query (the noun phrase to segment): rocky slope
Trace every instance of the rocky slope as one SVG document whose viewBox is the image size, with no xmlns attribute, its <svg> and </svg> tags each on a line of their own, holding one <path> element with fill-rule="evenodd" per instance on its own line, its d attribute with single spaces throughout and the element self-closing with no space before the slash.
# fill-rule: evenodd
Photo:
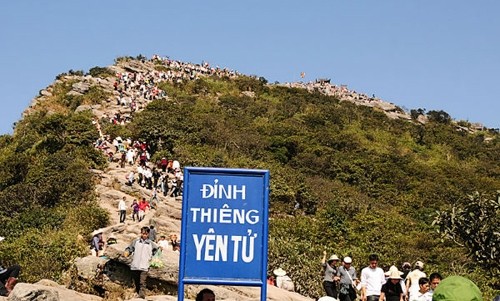
<svg viewBox="0 0 500 301">
<path fill-rule="evenodd" d="M 129 207 L 134 199 L 145 198 L 150 200 L 151 192 L 135 183 L 131 186 L 126 185 L 125 176 L 132 170 L 136 170 L 137 164 L 122 167 L 114 161 L 104 170 L 93 170 L 97 179 L 96 194 L 102 207 L 110 212 L 110 225 L 102 230 L 105 239 L 115 238 L 118 243 L 107 246 L 102 257 L 89 256 L 75 259 L 74 269 L 66 274 L 64 286 L 45 279 L 35 284 L 19 283 L 7 300 L 135 300 L 133 286 L 128 265 L 131 259 L 122 256 L 125 247 L 135 238 L 140 236 L 140 227 L 154 225 L 160 235 L 180 234 L 182 198 L 178 198 L 159 196 L 160 202 L 156 208 L 148 211 L 142 222 L 132 221 L 130 209 L 125 223 L 120 223 L 117 209 L 119 200 L 125 197 Z M 162 255 L 163 267 L 151 269 L 148 275 L 148 300 L 176 300 L 179 263 L 179 253 L 168 248 Z M 114 86 L 115 78 L 109 77 L 105 79 L 88 76 L 65 76 L 56 81 L 53 85 L 40 92 L 40 96 L 34 99 L 24 115 L 30 114 L 42 107 L 47 109 L 46 100 L 51 98 L 54 85 L 68 80 L 75 81 L 68 95 L 83 95 L 93 86 L 97 86 L 117 96 Z M 210 286 L 216 292 L 217 300 L 260 300 L 260 288 L 240 287 Z M 76 110 L 91 110 L 97 119 L 118 114 L 130 114 L 130 108 L 118 104 L 114 99 L 99 104 L 79 106 Z M 108 67 L 114 72 L 122 73 L 128 72 L 145 74 L 154 71 L 154 63 L 131 61 Z M 267 300 L 312 300 L 298 294 L 285 291 L 269 285 Z M 191 285 L 186 287 L 186 298 L 193 298 L 200 287 Z M 142 96 L 136 98 L 138 111 L 144 108 L 149 101 Z M 124 91 L 124 96 L 132 98 L 134 91 Z M 84 294 L 78 292 L 98 292 L 102 297 L 90 294 Z"/>
</svg>

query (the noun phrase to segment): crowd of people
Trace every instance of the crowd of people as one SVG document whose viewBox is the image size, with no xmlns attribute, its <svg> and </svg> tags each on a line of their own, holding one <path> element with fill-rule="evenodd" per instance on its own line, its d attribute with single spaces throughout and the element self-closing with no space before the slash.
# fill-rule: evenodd
<svg viewBox="0 0 500 301">
<path fill-rule="evenodd" d="M 143 108 L 150 102 L 157 99 L 168 99 L 168 94 L 157 86 L 162 82 L 180 83 L 198 79 L 204 76 L 213 76 L 233 78 L 241 74 L 231 69 L 210 66 L 206 61 L 199 64 L 187 63 L 156 55 L 153 55 L 150 61 L 155 64 L 155 70 L 131 71 L 129 70 L 116 73 L 113 85 L 116 105 L 123 107 L 124 111 L 128 109 L 129 113 L 123 113 L 120 111 L 111 116 L 105 115 L 103 118 L 114 124 L 124 124 L 132 120 L 133 113 Z"/>
<path fill-rule="evenodd" d="M 416 261 L 413 265 L 412 271 L 410 262 L 402 263 L 402 272 L 394 264 L 386 272 L 378 266 L 379 258 L 377 254 L 371 254 L 368 259 L 369 265 L 361 270 L 360 278 L 357 274 L 356 270 L 352 265 L 352 258 L 347 256 L 342 260 L 335 254 L 326 259 L 327 252 L 325 250 L 321 263 L 324 271 L 323 286 L 326 296 L 318 299 L 322 301 L 332 300 L 347 301 L 355 301 L 359 296 L 361 301 L 423 301 L 454 300 L 458 301 L 465 300 L 482 300 L 481 293 L 475 284 L 466 278 L 457 276 L 451 276 L 445 279 L 437 272 L 431 273 L 428 277 L 424 271 L 424 262 Z M 468 287 L 468 293 L 461 297 L 454 291 L 461 288 L 454 286 L 457 281 L 464 287 Z"/>
<path fill-rule="evenodd" d="M 332 96 L 340 100 L 349 101 L 356 103 L 365 105 L 379 102 L 380 103 L 384 101 L 378 98 L 373 95 L 371 97 L 363 93 L 360 93 L 354 90 L 350 90 L 346 85 L 339 85 L 331 84 L 329 80 L 315 80 L 317 81 L 304 83 L 302 82 L 285 83 L 279 84 L 286 87 L 295 88 L 299 88 L 304 89 L 310 92 L 316 91 L 321 93 L 325 95 Z"/>
<path fill-rule="evenodd" d="M 151 195 L 150 202 L 159 201 L 158 192 L 164 196 L 177 197 L 182 195 L 183 189 L 183 175 L 179 161 L 163 157 L 155 162 L 150 162 L 151 156 L 147 143 L 136 140 L 126 139 L 125 140 L 120 137 L 116 137 L 111 140 L 110 136 L 103 135 L 103 137 L 98 139 L 95 143 L 95 147 L 105 152 L 110 162 L 118 163 L 121 168 L 130 167 L 135 167 L 135 170 L 131 170 L 126 176 L 126 184 L 130 186 L 136 184 L 149 190 Z"/>
</svg>

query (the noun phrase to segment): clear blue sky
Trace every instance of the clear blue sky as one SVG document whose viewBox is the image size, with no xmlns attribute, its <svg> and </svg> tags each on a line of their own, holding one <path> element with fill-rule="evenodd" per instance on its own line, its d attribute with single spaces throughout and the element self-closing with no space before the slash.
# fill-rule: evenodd
<svg viewBox="0 0 500 301">
<path fill-rule="evenodd" d="M 231 0 L 217 1 L 151 1 L 95 0 L 77 1 L 17 0 L 0 2 L 0 134 L 12 132 L 12 123 L 20 119 L 22 112 L 38 92 L 54 81 L 55 76 L 70 69 L 88 71 L 91 67 L 111 65 L 116 57 L 158 54 L 180 60 L 198 63 L 204 60 L 213 64 L 264 77 L 271 82 L 300 81 L 300 72 L 306 72 L 306 81 L 328 76 L 335 84 L 345 84 L 359 92 L 375 95 L 408 109 L 444 110 L 456 119 L 480 122 L 489 127 L 500 128 L 500 98 L 500 1 L 431 0 L 345 1 L 326 0 L 320 1 L 275 1 L 269 0 L 239 1 Z"/>
</svg>

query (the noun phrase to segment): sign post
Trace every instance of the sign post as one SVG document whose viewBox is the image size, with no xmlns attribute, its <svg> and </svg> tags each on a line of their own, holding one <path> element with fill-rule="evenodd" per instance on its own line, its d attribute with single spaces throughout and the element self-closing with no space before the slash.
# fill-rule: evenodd
<svg viewBox="0 0 500 301">
<path fill-rule="evenodd" d="M 269 171 L 265 170 L 210 168 L 204 168 L 186 167 L 184 175 L 184 187 L 182 213 L 181 246 L 179 272 L 178 301 L 184 301 L 184 284 L 205 284 L 247 286 L 261 287 L 261 301 L 266 300 L 267 290 L 267 260 L 269 177 Z"/>
</svg>

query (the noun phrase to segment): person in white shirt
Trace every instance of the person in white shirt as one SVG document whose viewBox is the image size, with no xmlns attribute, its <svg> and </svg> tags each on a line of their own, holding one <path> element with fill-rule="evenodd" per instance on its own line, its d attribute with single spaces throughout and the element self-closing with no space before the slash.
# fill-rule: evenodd
<svg viewBox="0 0 500 301">
<path fill-rule="evenodd" d="M 125 201 L 126 199 L 125 195 L 119 202 L 118 207 L 120 218 L 120 223 L 124 223 L 125 222 L 126 214 L 126 209 L 127 209 Z"/>
<path fill-rule="evenodd" d="M 382 286 L 386 281 L 384 273 L 382 269 L 378 267 L 378 255 L 372 253 L 369 257 L 370 266 L 364 268 L 361 272 L 361 297 L 362 301 L 378 301 L 380 296 Z"/>
<path fill-rule="evenodd" d="M 427 276 L 426 275 L 423 271 L 422 273 L 423 267 L 424 265 L 422 261 L 416 261 L 414 265 L 414 270 L 413 270 L 409 273 L 408 274 L 406 278 L 406 287 L 407 297 L 412 298 L 411 296 L 412 294 L 416 295 L 420 289 L 419 284 L 419 279 Z"/>
<path fill-rule="evenodd" d="M 130 148 L 127 152 L 126 157 L 126 159 L 129 165 L 133 165 L 135 160 L 135 153 L 134 149 Z"/>
<path fill-rule="evenodd" d="M 432 296 L 429 292 L 430 287 L 429 280 L 427 277 L 423 277 L 418 280 L 419 289 L 416 293 L 412 293 L 411 292 L 409 301 L 432 301 Z"/>
<path fill-rule="evenodd" d="M 289 291 L 294 291 L 294 284 L 292 280 L 286 273 L 286 271 L 281 268 L 277 268 L 273 272 L 276 276 L 276 286 L 279 288 Z"/>
<path fill-rule="evenodd" d="M 432 296 L 434 292 L 434 291 L 437 287 L 443 278 L 439 273 L 435 272 L 430 274 L 429 279 L 430 288 L 429 293 Z"/>
<path fill-rule="evenodd" d="M 158 244 L 162 251 L 166 251 L 168 247 L 168 241 L 167 241 L 165 236 L 163 235 L 161 235 L 159 240 L 157 244 Z"/>
<path fill-rule="evenodd" d="M 130 171 L 130 172 L 127 177 L 127 183 L 125 183 L 131 187 L 135 180 L 135 175 L 134 171 Z"/>
</svg>

